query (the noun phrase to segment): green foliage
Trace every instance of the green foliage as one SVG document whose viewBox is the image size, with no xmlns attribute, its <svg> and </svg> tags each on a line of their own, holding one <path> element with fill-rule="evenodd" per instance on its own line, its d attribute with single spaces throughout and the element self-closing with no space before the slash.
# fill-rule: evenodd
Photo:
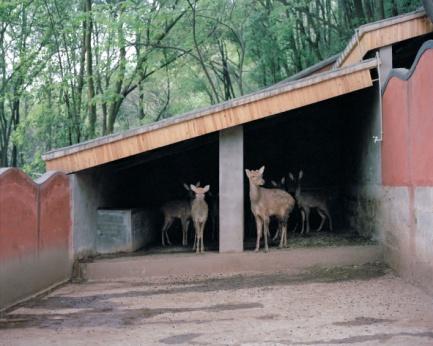
<svg viewBox="0 0 433 346">
<path fill-rule="evenodd" d="M 147 1 L 125 0 L 9 0 L 0 2 L 0 166 L 18 165 L 34 176 L 45 171 L 41 154 L 51 149 L 76 143 L 94 137 L 128 129 L 236 97 L 275 83 L 317 62 L 342 50 L 356 27 L 363 24 L 413 10 L 422 5 L 419 0 L 162 0 Z M 92 111 L 96 106 L 96 117 L 92 116 Z"/>
</svg>

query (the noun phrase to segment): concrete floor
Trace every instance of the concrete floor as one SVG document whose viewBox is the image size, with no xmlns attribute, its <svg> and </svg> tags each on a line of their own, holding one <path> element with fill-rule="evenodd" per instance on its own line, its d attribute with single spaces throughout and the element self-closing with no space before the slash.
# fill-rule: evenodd
<svg viewBox="0 0 433 346">
<path fill-rule="evenodd" d="M 7 315 L 0 323 L 0 345 L 179 345 L 183 344 L 212 345 L 368 345 L 384 344 L 395 345 L 433 345 L 433 299 L 415 287 L 405 283 L 381 264 L 369 264 L 321 269 L 317 267 L 296 273 L 248 274 L 232 274 L 228 275 L 160 278 L 155 277 L 140 281 L 121 280 L 88 282 L 81 284 L 69 284 L 41 299 L 32 301 Z"/>
</svg>

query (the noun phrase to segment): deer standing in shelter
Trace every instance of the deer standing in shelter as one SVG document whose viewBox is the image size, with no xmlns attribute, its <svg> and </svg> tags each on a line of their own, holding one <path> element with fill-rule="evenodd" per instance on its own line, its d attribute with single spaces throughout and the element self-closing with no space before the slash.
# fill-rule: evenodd
<svg viewBox="0 0 433 346">
<path fill-rule="evenodd" d="M 262 166 L 259 170 L 245 170 L 247 176 L 249 180 L 250 194 L 251 210 L 255 218 L 257 231 L 256 247 L 254 251 L 259 252 L 261 235 L 263 233 L 265 245 L 265 252 L 268 252 L 268 240 L 270 217 L 272 216 L 276 216 L 280 224 L 281 232 L 279 248 L 287 247 L 287 225 L 290 214 L 294 207 L 295 201 L 291 195 L 285 191 L 280 189 L 269 189 L 261 187 L 264 184 L 263 173 L 266 167 Z"/>
<path fill-rule="evenodd" d="M 161 208 L 161 210 L 164 215 L 164 221 L 163 226 L 161 231 L 162 241 L 163 248 L 166 244 L 171 245 L 171 242 L 168 235 L 168 230 L 176 219 L 180 219 L 182 230 L 182 245 L 187 247 L 188 243 L 188 231 L 191 218 L 191 201 L 193 197 L 193 194 L 189 187 L 184 182 L 183 187 L 187 190 L 189 197 L 188 199 L 176 200 L 170 201 L 165 203 Z M 200 185 L 199 181 L 196 185 Z"/>
<path fill-rule="evenodd" d="M 283 190 L 287 192 L 293 197 L 295 196 L 295 190 L 291 190 L 289 186 L 286 183 L 286 178 L 282 177 L 279 181 L 271 180 L 271 185 L 275 188 Z M 281 234 L 281 227 L 278 227 L 278 228 L 273 237 L 272 236 L 272 241 L 275 242 Z M 296 223 L 295 224 L 294 229 L 295 231 L 298 225 L 298 219 L 296 219 Z M 293 217 L 293 212 L 292 210 L 291 216 Z M 295 200 L 295 207 L 296 205 L 296 198 Z"/>
<path fill-rule="evenodd" d="M 295 197 L 299 207 L 301 211 L 301 234 L 304 234 L 304 229 L 308 235 L 310 228 L 309 218 L 311 209 L 316 209 L 318 213 L 321 218 L 321 222 L 319 226 L 316 231 L 320 231 L 322 229 L 327 217 L 329 221 L 329 227 L 331 231 L 333 228 L 332 219 L 329 210 L 327 197 L 324 195 L 305 192 L 301 192 L 301 181 L 303 177 L 303 171 L 300 169 L 297 180 L 291 172 L 289 175 L 290 179 L 296 184 Z"/>
<path fill-rule="evenodd" d="M 195 249 L 197 253 L 201 253 L 205 252 L 204 245 L 203 235 L 205 226 L 208 216 L 208 205 L 205 199 L 205 193 L 209 191 L 210 186 L 208 185 L 202 188 L 194 185 L 190 185 L 190 189 L 195 193 L 195 197 L 192 201 L 191 206 L 191 214 L 195 230 L 195 239 L 194 243 L 193 250 Z"/>
</svg>

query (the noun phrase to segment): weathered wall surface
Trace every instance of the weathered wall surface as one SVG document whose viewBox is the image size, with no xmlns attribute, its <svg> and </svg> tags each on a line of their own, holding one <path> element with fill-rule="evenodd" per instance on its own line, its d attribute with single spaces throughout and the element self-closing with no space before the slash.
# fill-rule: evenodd
<svg viewBox="0 0 433 346">
<path fill-rule="evenodd" d="M 433 294 L 433 108 L 432 104 L 433 92 L 433 41 L 428 41 L 421 48 L 411 70 L 392 70 L 383 97 L 384 139 L 382 149 L 382 174 L 384 189 L 380 210 L 381 234 L 387 261 L 405 278 L 418 284 Z"/>
<path fill-rule="evenodd" d="M 380 136 L 380 97 L 379 86 L 376 81 L 373 87 L 364 93 L 361 99 L 358 94 L 345 99 L 344 109 L 347 115 L 345 131 L 342 135 L 345 145 L 344 161 L 345 179 L 346 185 L 343 191 L 343 203 L 344 217 L 349 228 L 366 237 L 377 238 L 379 231 L 376 220 L 376 208 L 380 202 L 382 189 L 381 182 L 381 149 L 380 142 L 373 139 Z"/>
<path fill-rule="evenodd" d="M 47 173 L 35 182 L 18 169 L 0 169 L 0 309 L 70 277 L 71 266 L 69 246 L 70 242 L 71 222 L 69 179 L 66 175 L 59 173 Z"/>
<path fill-rule="evenodd" d="M 114 174 L 110 173 L 106 170 L 96 169 L 92 170 L 71 175 L 72 207 L 72 213 L 73 217 L 72 222 L 73 233 L 72 237 L 73 257 L 79 258 L 96 255 L 97 227 L 97 212 L 99 208 L 108 208 L 117 206 L 117 200 L 119 193 L 118 180 Z"/>
</svg>

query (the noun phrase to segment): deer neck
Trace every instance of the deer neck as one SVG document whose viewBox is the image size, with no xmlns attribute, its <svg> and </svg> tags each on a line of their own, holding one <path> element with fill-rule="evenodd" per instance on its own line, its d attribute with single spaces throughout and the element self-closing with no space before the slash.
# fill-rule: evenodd
<svg viewBox="0 0 433 346">
<path fill-rule="evenodd" d="M 191 201 L 191 205 L 192 204 L 200 205 L 205 203 L 205 201 L 204 197 L 196 197 Z"/>
<path fill-rule="evenodd" d="M 298 182 L 295 192 L 295 197 L 298 199 L 301 195 L 301 186 L 299 182 Z"/>
<path fill-rule="evenodd" d="M 249 184 L 250 186 L 250 200 L 253 201 L 258 201 L 260 198 L 260 191 L 261 187 L 254 184 L 250 182 Z"/>
</svg>

